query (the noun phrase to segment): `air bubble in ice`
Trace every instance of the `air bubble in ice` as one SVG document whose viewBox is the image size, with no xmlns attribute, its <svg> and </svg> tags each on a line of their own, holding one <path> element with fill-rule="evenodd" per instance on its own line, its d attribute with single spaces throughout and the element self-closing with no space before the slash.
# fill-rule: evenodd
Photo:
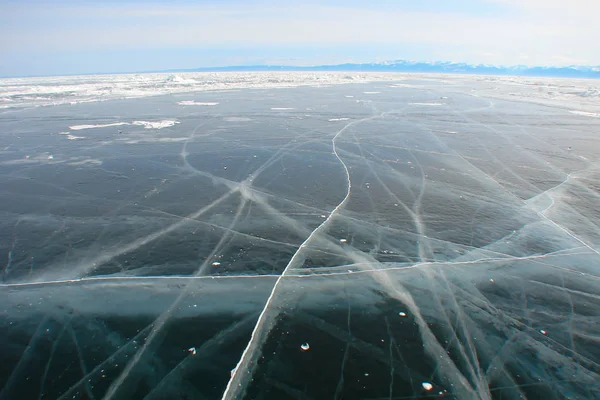
<svg viewBox="0 0 600 400">
<path fill-rule="evenodd" d="M 538 331 L 544 335 L 548 334 L 547 333 L 545 330 L 541 329 L 542 330 Z"/>
<path fill-rule="evenodd" d="M 433 385 L 431 383 L 427 382 L 423 382 L 422 385 L 425 390 L 429 391 L 433 389 Z"/>
<path fill-rule="evenodd" d="M 188 353 L 189 351 L 192 355 L 196 355 L 197 351 L 196 353 L 196 349 L 195 347 L 191 347 L 188 349 Z"/>
<path fill-rule="evenodd" d="M 342 243 L 346 243 L 347 241 L 347 239 L 340 239 L 338 240 Z"/>
<path fill-rule="evenodd" d="M 399 316 L 404 317 L 405 317 L 408 315 L 404 312 L 399 312 Z"/>
<path fill-rule="evenodd" d="M 310 347 L 308 343 L 303 343 L 300 347 L 302 351 L 307 351 L 311 348 Z"/>
<path fill-rule="evenodd" d="M 220 266 L 221 264 L 220 262 L 216 261 L 211 264 L 213 266 Z"/>
</svg>

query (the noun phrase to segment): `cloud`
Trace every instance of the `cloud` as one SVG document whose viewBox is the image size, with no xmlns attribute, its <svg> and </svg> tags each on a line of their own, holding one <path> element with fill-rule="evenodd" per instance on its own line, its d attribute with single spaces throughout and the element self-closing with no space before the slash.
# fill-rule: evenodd
<svg viewBox="0 0 600 400">
<path fill-rule="evenodd" d="M 96 6 L 85 8 L 81 6 L 73 8 L 57 9 L 46 15 L 53 28 L 42 35 L 28 25 L 24 30 L 15 25 L 12 32 L 3 32 L 10 38 L 1 45 L 6 49 L 21 47 L 44 49 L 87 48 L 116 46 L 121 47 L 201 46 L 234 43 L 286 45 L 309 44 L 350 44 L 406 42 L 448 44 L 461 43 L 467 45 L 490 43 L 501 36 L 503 40 L 517 40 L 527 35 L 545 39 L 559 34 L 549 26 L 528 24 L 517 19 L 508 20 L 489 17 L 477 17 L 430 12 L 388 10 L 348 7 L 314 6 L 299 6 L 291 7 L 273 6 L 265 9 L 260 7 L 225 8 L 190 6 L 171 8 L 160 6 L 141 9 L 130 5 L 119 7 L 104 7 Z M 57 27 L 56 21 L 64 21 Z"/>
</svg>

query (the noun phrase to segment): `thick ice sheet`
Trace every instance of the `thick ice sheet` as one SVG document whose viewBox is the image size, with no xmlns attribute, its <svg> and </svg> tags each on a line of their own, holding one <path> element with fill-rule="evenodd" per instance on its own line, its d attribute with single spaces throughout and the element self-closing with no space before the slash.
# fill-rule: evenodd
<svg viewBox="0 0 600 400">
<path fill-rule="evenodd" d="M 309 80 L 281 73 L 274 84 L 299 87 L 192 92 L 128 99 L 0 110 L 0 157 L 1 201 L 0 254 L 6 254 L 0 289 L 0 352 L 4 357 L 0 372 L 0 398 L 162 399 L 167 398 L 281 399 L 514 398 L 597 398 L 600 394 L 600 230 L 598 166 L 600 120 L 587 114 L 600 112 L 592 97 L 574 94 L 584 81 L 448 76 L 388 76 L 388 81 L 311 87 Z M 107 85 L 106 77 L 87 77 L 76 85 Z M 34 90 L 39 81 L 20 81 L 21 91 Z M 263 74 L 245 74 L 246 82 L 265 82 Z M 131 85 L 154 80 L 155 75 L 139 75 Z M 195 76 L 167 81 L 193 86 Z M 325 75 L 329 84 L 344 75 Z M 58 77 L 44 84 L 61 85 Z"/>
</svg>

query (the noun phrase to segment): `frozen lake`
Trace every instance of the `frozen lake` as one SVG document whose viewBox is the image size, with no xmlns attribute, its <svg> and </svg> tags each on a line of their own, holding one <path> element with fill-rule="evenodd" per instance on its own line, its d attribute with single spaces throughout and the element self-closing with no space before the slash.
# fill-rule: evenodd
<svg viewBox="0 0 600 400">
<path fill-rule="evenodd" d="M 0 81 L 0 255 L 5 258 L 0 289 L 0 399 L 392 399 L 442 397 L 460 399 L 600 399 L 600 114 L 598 82 L 432 75 L 220 74 L 199 75 L 16 79 Z"/>
</svg>

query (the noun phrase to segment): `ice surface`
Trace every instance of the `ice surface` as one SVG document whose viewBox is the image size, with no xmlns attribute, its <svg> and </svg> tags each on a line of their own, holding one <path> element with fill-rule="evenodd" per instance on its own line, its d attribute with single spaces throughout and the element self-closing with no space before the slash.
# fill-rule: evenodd
<svg viewBox="0 0 600 400">
<path fill-rule="evenodd" d="M 187 106 L 188 105 L 213 106 L 220 104 L 217 102 L 205 102 L 187 101 L 181 101 L 176 104 Z"/>
<path fill-rule="evenodd" d="M 141 126 L 147 129 L 160 129 L 173 126 L 179 122 L 175 120 L 162 120 L 160 121 L 134 121 L 130 123 L 126 122 L 118 122 L 105 124 L 91 125 L 79 125 L 69 126 L 69 130 L 76 130 L 93 129 L 111 127 L 117 126 L 132 125 Z M 58 134 L 63 134 L 62 132 Z"/>
<path fill-rule="evenodd" d="M 600 117 L 600 113 L 596 113 L 581 111 L 574 110 L 570 110 L 571 113 L 578 115 L 593 117 Z"/>
<path fill-rule="evenodd" d="M 349 73 L 289 72 L 257 72 L 195 73 L 186 73 L 170 74 L 166 73 L 53 77 L 0 79 L 0 109 L 7 109 L 66 104 L 73 104 L 128 98 L 136 98 L 175 93 L 185 93 L 201 91 L 228 91 L 251 88 L 285 88 L 310 85 L 309 86 L 335 85 L 351 82 L 371 82 L 391 79 L 389 74 L 371 73 Z M 219 102 L 212 102 L 193 100 L 182 100 L 179 105 L 212 105 Z"/>
<path fill-rule="evenodd" d="M 124 122 L 116 122 L 114 123 L 103 124 L 95 125 L 79 125 L 69 126 L 70 131 L 71 130 L 80 130 L 87 129 L 102 128 L 106 127 L 117 126 L 128 125 L 128 123 Z"/>
<path fill-rule="evenodd" d="M 440 106 L 444 105 L 444 103 L 434 102 L 417 102 L 413 103 L 408 103 L 412 105 L 430 106 Z"/>
<path fill-rule="evenodd" d="M 107 399 L 354 399 L 443 398 L 466 399 L 584 399 L 600 398 L 600 186 L 597 156 L 600 152 L 598 107 L 593 81 L 426 75 L 361 75 L 350 81 L 345 74 L 239 74 L 235 73 L 44 78 L 3 81 L 1 96 L 16 104 L 0 111 L 0 151 L 1 205 L 0 254 L 5 255 L 0 290 L 0 399 Z"/>
<path fill-rule="evenodd" d="M 163 120 L 159 121 L 133 121 L 131 124 L 133 125 L 142 126 L 146 129 L 161 129 L 174 126 L 174 125 L 179 123 L 179 121 L 173 120 Z"/>
</svg>

